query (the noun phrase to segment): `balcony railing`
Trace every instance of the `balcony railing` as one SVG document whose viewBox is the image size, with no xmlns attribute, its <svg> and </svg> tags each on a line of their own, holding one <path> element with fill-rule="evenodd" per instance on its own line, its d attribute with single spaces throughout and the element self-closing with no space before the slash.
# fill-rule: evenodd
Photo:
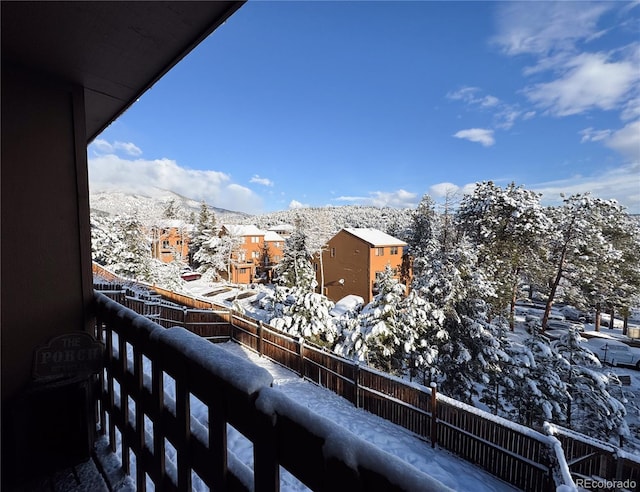
<svg viewBox="0 0 640 492">
<path fill-rule="evenodd" d="M 216 340 L 231 339 L 323 386 L 351 401 L 357 406 L 406 428 L 426 440 L 480 466 L 494 475 L 522 489 L 545 491 L 564 485 L 570 490 L 575 488 L 571 475 L 603 477 L 609 480 L 631 480 L 637 484 L 640 477 L 640 460 L 612 446 L 599 446 L 596 458 L 593 449 L 582 446 L 581 441 L 594 442 L 586 436 L 555 432 L 546 435 L 486 413 L 440 394 L 434 395 L 431 389 L 396 378 L 359 365 L 279 332 L 249 317 L 213 304 L 153 287 L 164 297 L 200 312 L 210 304 L 210 309 L 203 320 L 216 323 Z M 166 327 L 178 324 L 195 332 L 194 327 L 181 323 L 168 314 L 175 306 L 165 302 L 157 319 Z M 128 298 L 123 301 L 141 313 L 145 308 L 133 299 Z M 608 463 L 596 469 L 591 463 Z M 436 418 L 431 418 L 435 408 Z"/>
<path fill-rule="evenodd" d="M 100 415 L 101 431 L 107 433 L 114 453 L 118 445 L 125 472 L 135 477 L 137 489 L 145 492 L 147 481 L 152 482 L 156 491 L 191 491 L 194 480 L 200 480 L 212 490 L 249 490 L 275 492 L 280 490 L 280 468 L 284 468 L 311 489 L 320 491 L 351 490 L 385 491 L 404 490 L 439 491 L 448 489 L 439 482 L 396 457 L 374 447 L 335 424 L 310 412 L 271 387 L 272 376 L 263 369 L 233 355 L 183 328 L 177 327 L 166 329 L 101 294 L 96 294 L 96 328 L 98 336 L 106 345 L 105 368 L 101 376 Z M 253 443 L 253 468 L 250 472 L 227 450 L 228 424 Z M 197 419 L 192 412 L 194 405 L 205 406 L 206 419 Z M 175 451 L 176 460 L 167 459 L 167 450 Z"/>
</svg>

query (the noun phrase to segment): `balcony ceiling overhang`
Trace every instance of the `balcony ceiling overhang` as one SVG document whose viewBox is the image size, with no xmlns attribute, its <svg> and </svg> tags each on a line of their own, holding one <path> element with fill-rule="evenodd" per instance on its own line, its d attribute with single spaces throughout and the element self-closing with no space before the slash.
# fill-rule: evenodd
<svg viewBox="0 0 640 492">
<path fill-rule="evenodd" d="M 1 35 L 2 61 L 55 77 L 60 80 L 82 86 L 85 94 L 86 126 L 88 142 L 92 140 L 160 78 L 241 6 L 244 1 L 178 1 L 168 2 L 140 1 L 136 2 L 124 1 L 105 2 L 101 1 L 32 1 L 1 1 Z"/>
</svg>

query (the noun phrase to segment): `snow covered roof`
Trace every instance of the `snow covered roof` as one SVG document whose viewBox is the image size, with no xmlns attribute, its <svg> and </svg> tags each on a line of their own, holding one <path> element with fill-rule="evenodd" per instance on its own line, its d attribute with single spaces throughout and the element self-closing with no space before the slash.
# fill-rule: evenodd
<svg viewBox="0 0 640 492">
<path fill-rule="evenodd" d="M 269 230 L 265 232 L 264 236 L 264 240 L 267 242 L 284 242 L 285 240 L 281 235 L 277 233 L 272 230 Z"/>
<path fill-rule="evenodd" d="M 260 229 L 254 225 L 244 225 L 230 224 L 226 224 L 221 227 L 226 230 L 230 235 L 235 236 L 265 236 L 265 231 Z"/>
<path fill-rule="evenodd" d="M 280 225 L 276 225 L 269 228 L 269 231 L 273 231 L 281 233 L 285 233 L 289 234 L 293 232 L 296 228 L 292 225 L 288 224 L 278 224 Z"/>
<path fill-rule="evenodd" d="M 344 228 L 345 231 L 361 239 L 375 247 L 388 246 L 406 246 L 406 243 L 396 238 L 377 229 L 365 228 Z"/>
</svg>

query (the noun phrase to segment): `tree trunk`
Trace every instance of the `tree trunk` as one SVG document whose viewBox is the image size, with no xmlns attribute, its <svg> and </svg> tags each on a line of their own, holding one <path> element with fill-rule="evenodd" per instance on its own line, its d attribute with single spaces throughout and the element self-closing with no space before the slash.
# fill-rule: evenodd
<svg viewBox="0 0 640 492">
<path fill-rule="evenodd" d="M 567 250 L 569 241 L 566 241 L 563 246 L 558 264 L 558 267 L 555 279 L 552 283 L 549 295 L 547 301 L 542 321 L 542 325 L 541 330 L 544 334 L 550 314 L 551 309 L 558 286 L 562 277 Z"/>
<path fill-rule="evenodd" d="M 515 310 L 517 297 L 518 281 L 519 268 L 516 268 L 514 280 L 512 287 L 510 306 L 510 310 L 509 321 L 510 331 L 515 331 Z"/>
<path fill-rule="evenodd" d="M 614 329 L 614 320 L 615 308 L 613 304 L 611 304 L 609 305 L 610 309 L 609 312 L 610 316 L 609 329 L 612 330 Z"/>
<path fill-rule="evenodd" d="M 598 301 L 596 304 L 595 321 L 594 319 L 595 327 L 595 331 L 598 332 L 600 331 L 600 326 L 601 318 L 600 320 L 601 310 L 601 305 Z"/>
</svg>

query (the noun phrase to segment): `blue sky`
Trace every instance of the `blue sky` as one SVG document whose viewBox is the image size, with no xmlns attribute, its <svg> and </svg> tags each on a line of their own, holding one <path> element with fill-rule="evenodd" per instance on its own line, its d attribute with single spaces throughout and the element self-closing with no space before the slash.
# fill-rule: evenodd
<svg viewBox="0 0 640 492">
<path fill-rule="evenodd" d="M 640 213 L 640 2 L 517 2 L 249 1 L 96 139 L 88 148 L 91 191 L 114 189 L 141 191 L 151 185 L 226 209 L 258 213 L 298 207 L 355 204 L 414 208 L 426 192 L 438 201 L 446 191 L 468 192 L 475 182 L 489 180 L 503 186 L 511 182 L 542 193 L 544 205 L 558 204 L 561 194 L 589 192 L 604 199 L 615 198 L 632 213 Z"/>
</svg>

